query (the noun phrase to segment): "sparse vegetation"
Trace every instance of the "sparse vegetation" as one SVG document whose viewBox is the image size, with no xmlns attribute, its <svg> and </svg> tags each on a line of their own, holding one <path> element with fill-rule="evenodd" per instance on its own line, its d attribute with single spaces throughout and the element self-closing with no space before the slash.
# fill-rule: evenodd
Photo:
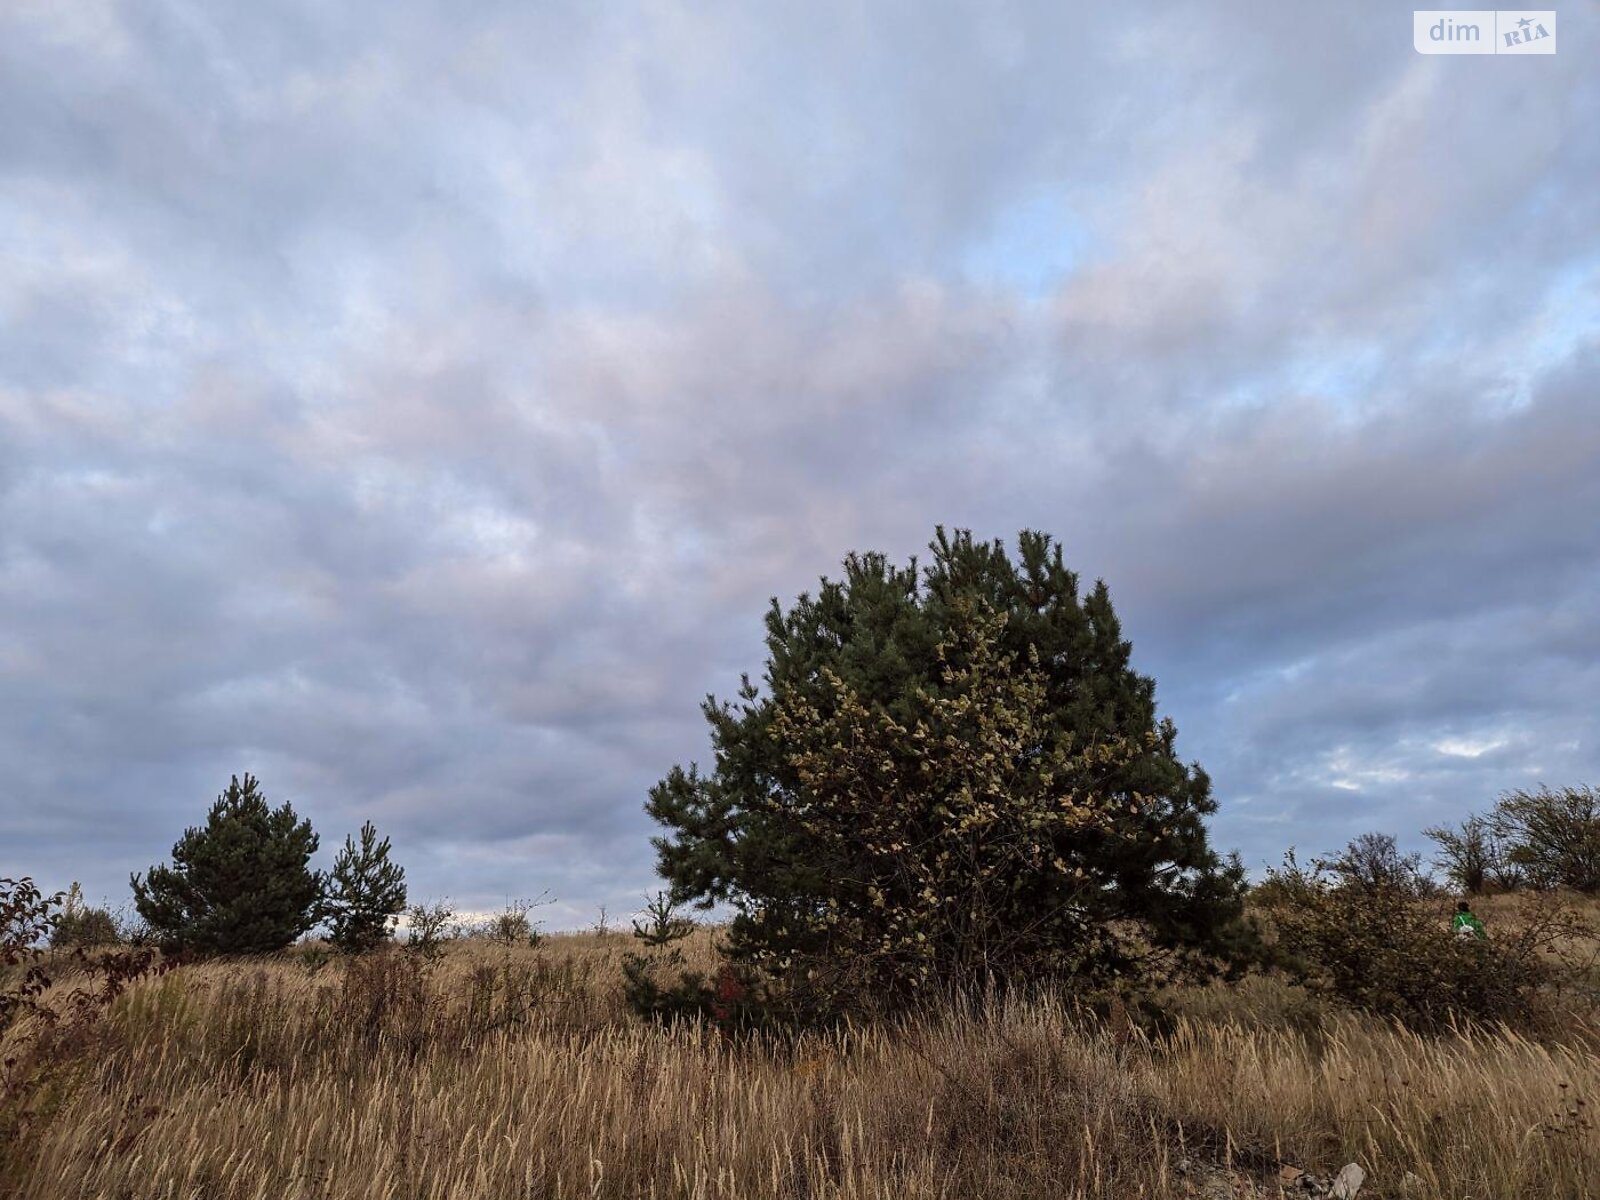
<svg viewBox="0 0 1600 1200">
<path fill-rule="evenodd" d="M 728 1041 L 707 1022 L 641 1023 L 628 1011 L 620 985 L 625 939 L 552 934 L 538 950 L 460 940 L 432 960 L 392 951 L 333 961 L 311 976 L 287 956 L 202 963 L 138 983 L 109 1007 L 90 1048 L 67 1050 L 50 1114 L 22 1143 L 0 1146 L 0 1191 L 28 1200 L 113 1196 L 316 1196 L 339 1200 L 408 1196 L 683 1197 L 982 1198 L 1188 1196 L 1226 1184 L 1231 1195 L 1276 1196 L 1280 1163 L 1326 1174 L 1353 1160 L 1371 1175 L 1362 1197 L 1407 1197 L 1452 1200 L 1468 1195 L 1586 1200 L 1600 1190 L 1600 1144 L 1588 1113 L 1600 1094 L 1600 1029 L 1576 1010 L 1559 1038 L 1540 1041 L 1501 1028 L 1418 1035 L 1371 1016 L 1335 1009 L 1274 976 L 1163 992 L 1170 1032 L 1153 1037 L 1117 1014 L 1099 1020 L 1052 988 L 954 999 L 888 1023 Z M 718 931 L 702 929 L 676 943 L 689 969 L 715 975 Z"/>
<path fill-rule="evenodd" d="M 1388 855 L 1383 871 L 1352 870 L 1348 855 L 1302 867 L 1291 850 L 1259 899 L 1270 917 L 1280 961 L 1305 985 L 1356 1007 L 1424 1029 L 1436 1029 L 1457 1022 L 1511 1023 L 1527 1030 L 1550 1020 L 1546 1001 L 1553 988 L 1582 981 L 1589 965 L 1568 952 L 1583 942 L 1586 931 L 1569 905 L 1554 896 L 1539 897 L 1500 922 L 1492 939 L 1446 937 L 1452 907 L 1417 873 L 1416 863 Z"/>
<path fill-rule="evenodd" d="M 466 938 L 448 901 L 411 907 L 408 945 L 343 957 L 314 942 L 285 953 L 177 965 L 153 952 L 47 948 L 68 904 L 25 881 L 0 883 L 4 955 L 0 967 L 0 1195 L 19 1200 L 178 1195 L 376 1200 L 396 1195 L 603 1197 L 1000 1197 L 1280 1197 L 1283 1166 L 1327 1175 L 1352 1160 L 1369 1172 L 1364 1197 L 1453 1200 L 1467 1194 L 1585 1200 L 1600 1188 L 1600 1146 L 1589 1110 L 1600 1090 L 1600 905 L 1578 893 L 1506 894 L 1481 901 L 1491 938 L 1473 943 L 1448 936 L 1448 900 L 1427 885 L 1418 861 L 1378 834 L 1304 870 L 1292 857 L 1249 900 L 1277 962 L 1234 980 L 1090 991 L 1078 980 L 1043 977 L 1004 987 L 932 988 L 917 1007 L 822 1027 L 775 1024 L 751 977 L 726 957 L 727 929 L 695 926 L 664 891 L 648 901 L 628 940 L 597 933 L 534 936 L 533 901 L 514 902 Z"/>
<path fill-rule="evenodd" d="M 407 904 L 404 875 L 370 821 L 346 841 L 326 880 L 308 865 L 318 837 L 286 804 L 272 810 L 248 773 L 132 889 L 150 936 L 128 939 L 111 913 L 23 881 L 0 880 L 0 1197 L 39 1200 L 100 1196 L 386 1200 L 396 1197 L 829 1198 L 1283 1196 L 1282 1181 L 1354 1161 L 1371 1175 L 1373 1200 L 1509 1196 L 1585 1200 L 1600 1192 L 1600 1145 L 1588 1107 L 1600 1091 L 1600 791 L 1507 792 L 1490 815 L 1430 830 L 1449 883 L 1482 899 L 1487 928 L 1465 912 L 1451 933 L 1451 899 L 1391 835 L 1371 832 L 1303 868 L 1293 854 L 1247 895 L 1241 864 L 1211 850 L 1203 819 L 1215 809 L 1203 769 L 1177 759 L 1173 725 L 1156 717 L 1153 681 L 1135 673 L 1103 584 L 1084 598 L 1048 537 L 1024 533 L 1018 556 L 940 531 L 927 571 L 852 556 L 843 582 L 768 616 L 767 696 L 745 680 L 739 707 L 708 701 L 715 771 L 675 770 L 649 796 L 666 889 L 647 902 L 628 939 L 613 938 L 605 909 L 588 935 L 546 935 L 532 914 L 552 899 L 514 900 L 467 930 L 449 901 Z M 680 907 L 732 906 L 730 925 L 698 927 Z M 292 943 L 323 919 L 330 941 Z M 407 944 L 388 944 L 404 909 Z M 1514 882 L 1539 892 L 1488 896 Z"/>
<path fill-rule="evenodd" d="M 547 893 L 535 899 L 509 900 L 498 913 L 491 915 L 477 931 L 489 941 L 504 946 L 538 946 L 544 936 L 537 921 L 531 915 L 536 908 L 555 903 Z"/>
</svg>

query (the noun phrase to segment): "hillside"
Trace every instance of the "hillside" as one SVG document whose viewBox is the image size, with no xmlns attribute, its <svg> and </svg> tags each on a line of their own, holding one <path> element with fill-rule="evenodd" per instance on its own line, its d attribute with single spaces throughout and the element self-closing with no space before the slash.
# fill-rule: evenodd
<svg viewBox="0 0 1600 1200">
<path fill-rule="evenodd" d="M 1541 1042 L 1509 1031 L 1428 1038 L 1324 1005 L 1282 981 L 1262 977 L 1163 995 L 1171 1025 L 1149 1033 L 1117 1003 L 1098 1016 L 1049 995 L 962 1004 L 893 1027 L 746 1041 L 707 1027 L 653 1028 L 627 1013 L 618 987 L 628 937 L 555 935 L 535 949 L 456 942 L 435 963 L 401 951 L 342 961 L 312 946 L 269 959 L 194 964 L 135 985 L 79 1043 L 57 1047 L 46 1082 L 25 1098 L 35 1114 L 9 1152 L 3 1194 L 33 1200 L 97 1197 L 258 1197 L 348 1200 L 534 1197 L 1155 1197 L 1312 1194 L 1291 1180 L 1297 1168 L 1325 1180 L 1348 1161 L 1367 1174 L 1363 1197 L 1533 1196 L 1577 1200 L 1600 1193 L 1600 1146 L 1590 1114 L 1600 1092 L 1600 1023 L 1573 1013 L 1564 1035 Z M 712 966 L 716 931 L 700 930 L 688 945 L 692 965 Z"/>
</svg>

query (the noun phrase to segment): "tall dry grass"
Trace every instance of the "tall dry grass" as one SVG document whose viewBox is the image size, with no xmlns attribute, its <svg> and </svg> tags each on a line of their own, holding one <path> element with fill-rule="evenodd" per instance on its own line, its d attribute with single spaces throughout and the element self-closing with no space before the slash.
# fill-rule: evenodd
<svg viewBox="0 0 1600 1200">
<path fill-rule="evenodd" d="M 1587 1113 L 1600 1094 L 1600 1039 L 1543 1045 L 1507 1031 L 1428 1039 L 1355 1015 L 1333 1013 L 1267 979 L 1171 997 L 1183 1014 L 1171 1035 L 1152 1040 L 1121 1015 L 1095 1022 L 1052 995 L 966 1001 L 898 1026 L 742 1042 L 703 1027 L 652 1028 L 626 1014 L 618 987 L 628 939 L 557 935 L 535 950 L 457 944 L 435 965 L 398 952 L 318 967 L 298 956 L 187 966 L 123 995 L 79 1049 L 59 1063 L 39 1119 L 3 1156 L 0 1193 L 37 1200 L 234 1200 L 503 1200 L 514 1197 L 895 1197 L 1169 1197 L 1227 1188 L 1268 1196 L 1280 1161 L 1323 1172 L 1354 1159 L 1372 1176 L 1364 1195 L 1408 1198 L 1525 1197 L 1587 1199 L 1600 1194 L 1600 1142 Z M 690 942 L 693 964 L 713 966 L 709 934 Z"/>
</svg>

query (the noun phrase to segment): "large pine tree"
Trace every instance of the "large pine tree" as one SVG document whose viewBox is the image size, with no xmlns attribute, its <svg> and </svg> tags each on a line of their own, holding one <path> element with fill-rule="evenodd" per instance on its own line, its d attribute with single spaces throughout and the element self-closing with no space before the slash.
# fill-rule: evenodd
<svg viewBox="0 0 1600 1200">
<path fill-rule="evenodd" d="M 1068 975 L 1087 982 L 1176 964 L 1203 970 L 1238 947 L 1242 867 L 1221 862 L 1208 844 L 1204 818 L 1216 810 L 1205 771 L 1177 758 L 1173 723 L 1157 717 L 1154 680 L 1137 673 L 1103 582 L 1084 595 L 1049 536 L 1024 531 L 1014 562 L 1003 546 L 938 529 L 929 566 L 896 566 L 877 553 L 847 557 L 843 575 L 784 611 L 775 599 L 766 619 L 768 656 L 763 688 L 745 678 L 737 704 L 706 699 L 716 765 L 709 774 L 675 767 L 651 792 L 646 810 L 668 830 L 654 842 L 675 899 L 735 906 L 729 952 L 787 992 L 823 1005 L 908 997 L 933 986 Z"/>
<path fill-rule="evenodd" d="M 206 955 L 266 953 L 282 949 L 313 926 L 324 880 L 307 865 L 319 842 L 308 821 L 299 821 L 289 803 L 271 810 L 255 778 L 247 773 L 241 781 L 236 775 L 211 808 L 205 826 L 188 828 L 173 848 L 172 866 L 153 866 L 143 878 L 136 873 L 131 879 L 136 908 L 165 950 Z"/>
</svg>

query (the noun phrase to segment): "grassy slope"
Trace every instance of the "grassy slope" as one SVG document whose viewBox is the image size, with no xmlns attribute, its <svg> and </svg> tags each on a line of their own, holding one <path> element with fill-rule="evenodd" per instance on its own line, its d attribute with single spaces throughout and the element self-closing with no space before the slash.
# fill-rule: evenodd
<svg viewBox="0 0 1600 1200">
<path fill-rule="evenodd" d="M 1153 1044 L 1125 1022 L 1086 1023 L 1049 998 L 957 1010 L 902 1028 L 804 1039 L 797 1045 L 735 1046 L 711 1031 L 646 1028 L 625 1014 L 617 985 L 628 938 L 554 937 L 537 950 L 458 944 L 432 967 L 403 954 L 313 970 L 297 956 L 186 967 L 124 996 L 91 1045 L 58 1058 L 54 1107 L 0 1173 L 0 1194 L 49 1200 L 171 1197 L 356 1198 L 663 1197 L 1118 1197 L 1216 1194 L 1231 1181 L 1209 1164 L 1232 1161 L 1234 1185 L 1266 1195 L 1280 1161 L 1325 1173 L 1356 1159 L 1372 1176 L 1363 1196 L 1397 1196 L 1409 1170 L 1409 1197 L 1600 1196 L 1600 1141 L 1587 1114 L 1600 1100 L 1600 1038 L 1543 1046 L 1511 1034 L 1426 1040 L 1360 1016 L 1328 1012 L 1280 982 L 1262 979 L 1170 997 L 1184 1017 L 1175 1036 Z M 710 934 L 699 933 L 690 957 L 710 965 Z"/>
</svg>

